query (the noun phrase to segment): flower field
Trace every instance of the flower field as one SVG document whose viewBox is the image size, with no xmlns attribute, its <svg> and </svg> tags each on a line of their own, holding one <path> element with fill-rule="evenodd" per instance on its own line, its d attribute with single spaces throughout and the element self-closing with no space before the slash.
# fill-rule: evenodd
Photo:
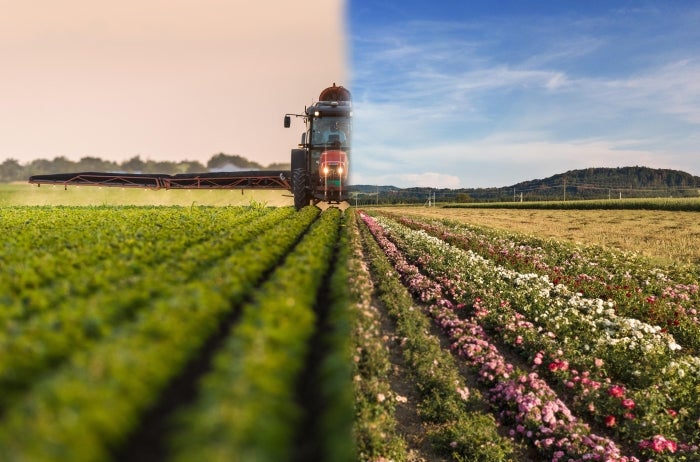
<svg viewBox="0 0 700 462">
<path fill-rule="evenodd" d="M 445 221 L 380 212 L 279 208 L 255 204 L 237 207 L 73 207 L 0 207 L 0 266 L 0 461 L 206 460 L 221 461 L 582 461 L 700 461 L 700 328 L 698 275 L 683 267 L 655 267 L 635 254 L 609 251 Z"/>
<path fill-rule="evenodd" d="M 446 222 L 362 214 L 363 221 L 409 291 L 450 340 L 452 352 L 468 364 L 498 421 L 516 441 L 525 441 L 536 448 L 542 460 L 698 460 L 700 437 L 700 381 L 698 287 L 692 274 L 664 272 L 631 255 L 603 252 L 532 239 Z"/>
</svg>

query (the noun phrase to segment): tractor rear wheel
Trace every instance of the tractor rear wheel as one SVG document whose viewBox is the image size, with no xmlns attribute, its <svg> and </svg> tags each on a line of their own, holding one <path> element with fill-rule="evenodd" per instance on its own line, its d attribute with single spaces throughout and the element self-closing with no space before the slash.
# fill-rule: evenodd
<svg viewBox="0 0 700 462">
<path fill-rule="evenodd" d="M 309 205 L 311 198 L 308 186 L 309 181 L 307 155 L 306 150 L 300 149 L 293 149 L 291 154 L 292 182 L 292 188 L 294 196 L 294 203 L 296 210 L 299 210 L 308 205 Z"/>
</svg>

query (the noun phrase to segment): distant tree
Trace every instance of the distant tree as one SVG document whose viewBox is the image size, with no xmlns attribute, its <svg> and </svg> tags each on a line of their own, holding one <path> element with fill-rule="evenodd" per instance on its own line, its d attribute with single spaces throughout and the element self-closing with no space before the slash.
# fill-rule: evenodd
<svg viewBox="0 0 700 462">
<path fill-rule="evenodd" d="M 0 166 L 0 181 L 5 182 L 18 181 L 22 179 L 25 174 L 24 166 L 23 168 L 16 159 L 6 159 Z"/>
<path fill-rule="evenodd" d="M 146 163 L 140 158 L 139 154 L 126 161 L 121 164 L 121 169 L 127 172 L 134 173 L 142 172 L 144 170 Z"/>
<path fill-rule="evenodd" d="M 155 161 L 149 160 L 145 163 L 143 172 L 153 174 L 157 173 L 168 174 L 172 174 L 179 173 L 176 163 L 169 161 Z"/>
<path fill-rule="evenodd" d="M 455 201 L 459 203 L 465 203 L 473 201 L 469 194 L 465 192 L 460 192 L 455 195 Z"/>
<path fill-rule="evenodd" d="M 81 158 L 77 164 L 77 168 L 82 171 L 94 171 L 98 172 L 103 171 L 114 171 L 118 170 L 118 166 L 115 162 L 107 161 L 97 157 L 86 156 Z"/>
<path fill-rule="evenodd" d="M 269 170 L 291 170 L 291 164 L 289 163 L 271 163 L 264 169 Z"/>
<path fill-rule="evenodd" d="M 198 173 L 205 172 L 206 168 L 203 164 L 198 161 L 182 161 L 177 165 L 178 173 Z"/>
<path fill-rule="evenodd" d="M 263 166 L 257 162 L 251 161 L 239 155 L 231 155 L 220 153 L 213 156 L 207 163 L 207 169 L 212 170 L 226 168 L 230 168 L 230 166 L 234 166 L 240 169 L 262 170 Z"/>
</svg>

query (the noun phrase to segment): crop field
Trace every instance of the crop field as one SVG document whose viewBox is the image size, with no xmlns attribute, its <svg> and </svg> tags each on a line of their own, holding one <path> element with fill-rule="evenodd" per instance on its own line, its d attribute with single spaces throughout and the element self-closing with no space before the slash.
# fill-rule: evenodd
<svg viewBox="0 0 700 462">
<path fill-rule="evenodd" d="M 349 380 L 318 380 L 319 375 L 349 377 L 346 345 L 349 335 L 342 330 L 347 311 L 346 288 L 333 273 L 346 267 L 338 262 L 341 211 L 332 208 L 325 212 L 310 207 L 296 214 L 291 207 L 12 207 L 0 209 L 2 278 L 0 284 L 0 459 L 21 461 L 74 460 L 349 460 L 341 455 L 351 442 L 352 402 Z"/>
<path fill-rule="evenodd" d="M 293 204 L 293 199 L 288 191 L 266 190 L 155 190 L 136 188 L 80 186 L 43 185 L 39 186 L 26 183 L 17 182 L 13 183 L 0 183 L 0 206 L 158 206 L 243 206 L 255 203 L 271 206 L 289 206 Z"/>
<path fill-rule="evenodd" d="M 2 280 L 0 286 L 0 461 L 194 460 L 235 461 L 584 461 L 700 460 L 700 334 L 698 273 L 694 265 L 657 265 L 639 254 L 426 216 L 395 209 L 357 210 L 274 207 L 255 202 L 242 206 L 0 206 Z"/>
</svg>

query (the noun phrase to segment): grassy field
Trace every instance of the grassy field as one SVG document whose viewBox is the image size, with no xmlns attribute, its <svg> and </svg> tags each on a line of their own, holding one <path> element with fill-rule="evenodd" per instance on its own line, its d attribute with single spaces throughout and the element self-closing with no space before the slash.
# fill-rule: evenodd
<svg viewBox="0 0 700 462">
<path fill-rule="evenodd" d="M 464 208 L 459 209 L 427 208 L 384 207 L 382 210 L 403 214 L 444 219 L 452 219 L 472 224 L 569 241 L 575 243 L 600 245 L 604 247 L 636 252 L 653 259 L 660 264 L 683 263 L 700 264 L 700 229 L 699 214 L 695 212 L 637 210 L 553 210 Z"/>
<path fill-rule="evenodd" d="M 25 183 L 0 183 L 0 206 L 24 205 L 35 206 L 51 206 L 55 205 L 78 206 L 122 205 L 135 205 L 139 206 L 158 205 L 173 206 L 171 205 L 189 206 L 193 205 L 230 206 L 248 205 L 252 203 L 259 203 L 271 206 L 286 206 L 293 205 L 293 199 L 288 191 L 266 190 L 155 190 L 135 188 L 97 187 L 91 186 L 69 186 L 66 190 L 63 186 L 43 185 L 39 187 Z"/>
</svg>

